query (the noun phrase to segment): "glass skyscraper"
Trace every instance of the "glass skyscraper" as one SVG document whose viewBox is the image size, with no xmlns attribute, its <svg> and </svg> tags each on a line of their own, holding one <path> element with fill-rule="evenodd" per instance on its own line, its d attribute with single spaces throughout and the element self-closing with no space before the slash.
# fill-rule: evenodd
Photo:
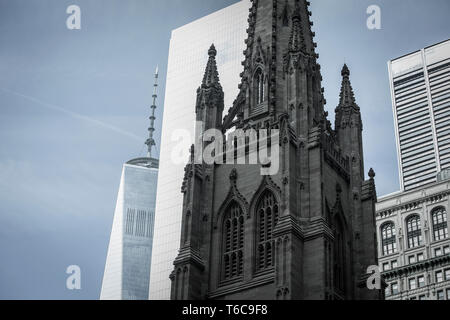
<svg viewBox="0 0 450 320">
<path fill-rule="evenodd" d="M 238 86 L 243 68 L 241 64 L 245 43 L 248 13 L 251 4 L 249 0 L 244 0 L 172 31 L 170 44 L 160 153 L 160 164 L 156 205 L 155 228 L 150 284 L 150 299 L 170 299 L 170 284 L 169 276 L 173 268 L 173 262 L 177 254 L 180 245 L 182 204 L 181 186 L 184 174 L 184 168 L 189 158 L 189 149 L 194 140 L 196 90 L 200 86 L 208 58 L 208 50 L 213 42 L 217 50 L 217 61 L 220 80 L 225 94 L 225 110 L 230 107 L 238 92 Z"/>
<path fill-rule="evenodd" d="M 388 62 L 392 100 L 396 133 L 401 190 L 410 190 L 436 181 L 438 173 L 450 168 L 450 39 Z"/>
<path fill-rule="evenodd" d="M 100 298 L 102 300 L 148 300 L 148 288 L 151 260 L 154 219 L 154 212 L 156 196 L 156 189 L 158 174 L 158 160 L 151 158 L 139 158 L 127 162 L 123 167 L 108 251 Z"/>
</svg>

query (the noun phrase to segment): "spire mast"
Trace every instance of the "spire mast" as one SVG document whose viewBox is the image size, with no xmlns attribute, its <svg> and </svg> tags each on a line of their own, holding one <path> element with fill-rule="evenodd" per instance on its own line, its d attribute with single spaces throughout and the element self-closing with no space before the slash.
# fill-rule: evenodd
<svg viewBox="0 0 450 320">
<path fill-rule="evenodd" d="M 152 113 L 149 119 L 150 119 L 150 126 L 148 129 L 149 133 L 149 137 L 145 143 L 146 144 L 148 148 L 147 157 L 151 159 L 152 151 L 152 147 L 155 146 L 155 142 L 153 138 L 153 134 L 155 130 L 154 125 L 155 117 L 156 101 L 157 97 L 158 77 L 158 67 L 156 67 L 154 79 L 153 91 L 152 100 L 153 98 L 152 105 L 149 107 L 152 109 Z"/>
<path fill-rule="evenodd" d="M 346 63 L 344 65 L 341 72 L 342 78 L 339 107 L 354 107 L 358 109 L 358 107 L 356 103 L 354 94 L 353 89 L 351 85 L 350 78 L 350 71 Z"/>
</svg>

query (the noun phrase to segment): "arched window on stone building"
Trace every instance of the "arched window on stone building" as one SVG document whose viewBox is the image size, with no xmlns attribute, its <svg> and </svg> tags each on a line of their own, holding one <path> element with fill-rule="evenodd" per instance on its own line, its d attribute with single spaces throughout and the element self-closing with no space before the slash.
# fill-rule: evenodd
<svg viewBox="0 0 450 320">
<path fill-rule="evenodd" d="M 225 213 L 222 227 L 223 237 L 222 252 L 223 250 L 222 259 L 222 280 L 228 280 L 240 277 L 243 273 L 244 245 L 244 216 L 241 207 L 237 202 L 233 201 L 228 207 Z"/>
<path fill-rule="evenodd" d="M 262 270 L 274 266 L 274 240 L 272 234 L 274 228 L 278 221 L 279 211 L 278 203 L 274 195 L 271 191 L 264 191 L 261 196 L 256 207 L 257 231 L 256 239 L 258 244 L 256 245 L 257 251 L 257 261 L 256 265 L 258 270 Z"/>
<path fill-rule="evenodd" d="M 406 219 L 407 230 L 408 248 L 412 248 L 420 246 L 422 241 L 421 226 L 420 217 L 417 215 L 413 215 L 409 217 Z"/>
<path fill-rule="evenodd" d="M 255 101 L 257 105 L 263 103 L 265 100 L 265 86 L 264 75 L 260 67 L 255 72 L 253 81 L 254 85 L 254 91 Z"/>
<path fill-rule="evenodd" d="M 341 220 L 337 217 L 334 221 L 334 273 L 333 277 L 334 281 L 334 287 L 341 293 L 345 293 L 345 242 L 344 229 Z"/>
<path fill-rule="evenodd" d="M 394 223 L 390 222 L 389 222 L 382 225 L 381 228 L 382 254 L 384 255 L 388 255 L 396 252 L 396 235 Z"/>
<path fill-rule="evenodd" d="M 434 241 L 437 241 L 448 238 L 448 236 L 447 213 L 444 207 L 438 207 L 433 210 L 431 214 L 433 230 L 433 233 Z"/>
</svg>

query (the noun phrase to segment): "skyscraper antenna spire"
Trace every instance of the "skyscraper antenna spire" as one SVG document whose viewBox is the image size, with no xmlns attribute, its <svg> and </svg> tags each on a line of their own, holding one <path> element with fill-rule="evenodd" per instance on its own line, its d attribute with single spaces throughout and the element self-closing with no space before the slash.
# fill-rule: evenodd
<svg viewBox="0 0 450 320">
<path fill-rule="evenodd" d="M 153 99 L 151 107 L 152 111 L 152 113 L 149 119 L 150 119 L 150 126 L 148 129 L 149 133 L 149 137 L 145 143 L 146 144 L 148 149 L 147 156 L 149 158 L 151 158 L 152 154 L 152 147 L 155 146 L 155 142 L 153 136 L 153 134 L 155 130 L 154 125 L 155 117 L 156 101 L 157 97 L 158 77 L 158 67 L 157 65 L 155 72 L 154 80 L 153 93 L 152 97 Z"/>
</svg>

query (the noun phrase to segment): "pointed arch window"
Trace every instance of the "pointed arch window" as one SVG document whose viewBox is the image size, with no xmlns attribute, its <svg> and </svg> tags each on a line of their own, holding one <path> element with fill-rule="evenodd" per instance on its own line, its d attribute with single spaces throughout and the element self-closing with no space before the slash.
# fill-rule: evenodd
<svg viewBox="0 0 450 320">
<path fill-rule="evenodd" d="M 388 222 L 381 227 L 382 250 L 383 255 L 388 255 L 396 252 L 396 238 L 395 227 L 393 223 L 392 222 Z"/>
<path fill-rule="evenodd" d="M 420 246 L 422 241 L 421 226 L 420 218 L 418 215 L 414 215 L 410 217 L 406 220 L 407 230 L 408 248 L 412 248 Z"/>
<path fill-rule="evenodd" d="M 184 244 L 187 244 L 189 239 L 189 236 L 191 212 L 189 209 L 186 214 L 186 216 L 184 228 Z"/>
<path fill-rule="evenodd" d="M 257 269 L 262 270 L 274 266 L 274 249 L 275 243 L 272 234 L 273 230 L 279 219 L 279 208 L 277 200 L 273 193 L 269 191 L 265 191 L 260 198 L 256 208 L 257 220 L 257 255 Z"/>
<path fill-rule="evenodd" d="M 431 215 L 432 219 L 433 229 L 434 240 L 436 241 L 444 239 L 448 237 L 447 213 L 445 209 L 446 208 L 440 207 L 434 210 L 433 210 Z"/>
<path fill-rule="evenodd" d="M 224 216 L 223 226 L 222 263 L 223 264 L 222 271 L 223 272 L 222 277 L 223 280 L 229 280 L 240 277 L 243 273 L 243 262 L 244 256 L 243 252 L 244 246 L 244 215 L 240 205 L 236 202 L 232 202 L 229 206 Z"/>
<path fill-rule="evenodd" d="M 344 234 L 342 224 L 340 219 L 336 217 L 334 224 L 334 246 L 333 250 L 334 254 L 334 287 L 341 293 L 345 292 L 345 245 Z"/>
<path fill-rule="evenodd" d="M 254 81 L 254 90 L 255 100 L 256 104 L 260 104 L 264 102 L 265 100 L 265 90 L 264 75 L 261 69 L 262 68 L 258 68 L 255 73 L 253 83 Z"/>
</svg>

